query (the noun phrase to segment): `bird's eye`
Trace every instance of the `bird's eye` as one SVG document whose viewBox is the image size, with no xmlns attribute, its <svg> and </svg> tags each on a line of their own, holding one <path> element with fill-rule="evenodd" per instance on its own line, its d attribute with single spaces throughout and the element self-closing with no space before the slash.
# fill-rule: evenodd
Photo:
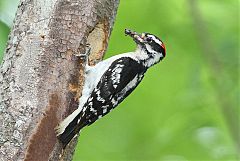
<svg viewBox="0 0 240 161">
<path fill-rule="evenodd" d="M 146 40 L 147 42 L 151 42 L 152 40 L 152 38 L 151 37 L 147 37 Z"/>
</svg>

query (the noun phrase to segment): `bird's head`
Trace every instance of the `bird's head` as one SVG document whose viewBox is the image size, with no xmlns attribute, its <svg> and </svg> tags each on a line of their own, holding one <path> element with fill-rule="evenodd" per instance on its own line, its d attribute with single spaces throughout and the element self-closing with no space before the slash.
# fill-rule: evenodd
<svg viewBox="0 0 240 161">
<path fill-rule="evenodd" d="M 162 60 L 166 55 L 166 49 L 164 43 L 156 36 L 152 34 L 148 33 L 141 33 L 141 34 L 134 31 L 128 30 L 130 29 L 125 29 L 125 34 L 131 36 L 141 50 L 143 50 L 150 56 L 159 57 L 159 60 Z"/>
</svg>

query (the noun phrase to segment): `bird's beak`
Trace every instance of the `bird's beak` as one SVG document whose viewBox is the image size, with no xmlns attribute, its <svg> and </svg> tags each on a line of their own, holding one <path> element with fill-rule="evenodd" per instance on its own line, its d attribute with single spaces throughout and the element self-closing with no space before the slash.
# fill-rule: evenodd
<svg viewBox="0 0 240 161">
<path fill-rule="evenodd" d="M 143 43 L 145 38 L 145 34 L 144 33 L 140 34 L 136 32 L 129 29 L 125 29 L 125 34 L 133 38 L 133 39 L 137 44 L 142 43 Z"/>
</svg>

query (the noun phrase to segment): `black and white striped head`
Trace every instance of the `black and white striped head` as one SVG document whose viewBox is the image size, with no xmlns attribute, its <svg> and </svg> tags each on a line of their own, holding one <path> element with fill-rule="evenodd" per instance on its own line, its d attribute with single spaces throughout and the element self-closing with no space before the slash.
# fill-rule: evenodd
<svg viewBox="0 0 240 161">
<path fill-rule="evenodd" d="M 130 29 L 125 29 L 125 34 L 131 36 L 133 39 L 141 49 L 145 50 L 148 55 L 151 56 L 157 56 L 161 59 L 160 60 L 164 58 L 166 55 L 166 49 L 164 43 L 156 36 L 152 34 L 148 33 L 144 33 L 140 34 L 134 31 L 128 30 Z"/>
</svg>

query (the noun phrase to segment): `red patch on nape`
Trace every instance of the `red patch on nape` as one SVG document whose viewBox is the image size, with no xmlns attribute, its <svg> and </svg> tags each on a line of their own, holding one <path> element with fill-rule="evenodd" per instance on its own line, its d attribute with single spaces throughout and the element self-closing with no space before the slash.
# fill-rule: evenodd
<svg viewBox="0 0 240 161">
<path fill-rule="evenodd" d="M 166 48 L 163 42 L 162 42 L 161 46 L 164 50 L 164 57 L 166 54 Z"/>
</svg>

